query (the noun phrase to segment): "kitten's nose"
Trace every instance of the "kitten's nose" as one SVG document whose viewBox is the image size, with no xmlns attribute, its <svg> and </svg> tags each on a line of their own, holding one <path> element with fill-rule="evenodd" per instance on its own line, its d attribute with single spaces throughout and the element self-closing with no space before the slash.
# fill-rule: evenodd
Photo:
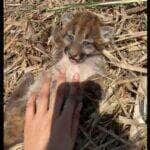
<svg viewBox="0 0 150 150">
<path fill-rule="evenodd" d="M 68 54 L 72 57 L 74 58 L 78 56 L 78 51 L 76 49 L 72 49 L 72 48 L 68 50 Z"/>
<path fill-rule="evenodd" d="M 70 55 L 68 56 L 75 57 L 78 55 L 78 51 L 74 49 L 67 47 L 65 49 L 65 53 L 68 53 Z"/>
<path fill-rule="evenodd" d="M 80 44 L 79 44 L 75 42 L 73 43 L 72 44 L 70 48 L 70 51 L 69 52 L 72 57 L 74 57 L 78 56 L 79 52 L 80 54 L 81 48 Z"/>
</svg>

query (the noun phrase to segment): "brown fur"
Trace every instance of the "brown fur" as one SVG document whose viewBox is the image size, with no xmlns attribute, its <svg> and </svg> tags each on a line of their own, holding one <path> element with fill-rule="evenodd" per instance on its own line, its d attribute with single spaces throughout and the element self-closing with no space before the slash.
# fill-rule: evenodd
<svg viewBox="0 0 150 150">
<path fill-rule="evenodd" d="M 105 28 L 105 26 L 98 16 L 90 12 L 78 12 L 74 14 L 73 15 L 71 19 L 71 17 L 67 19 L 66 20 L 67 15 L 61 18 L 65 21 L 63 22 L 62 23 L 62 28 L 58 27 L 54 30 L 53 41 L 54 39 L 54 45 L 62 50 L 63 48 L 67 54 L 68 54 L 70 58 L 75 60 L 78 62 L 84 61 L 86 57 L 94 54 L 97 52 L 101 52 L 102 50 L 103 44 L 107 41 L 108 41 L 112 34 L 112 27 L 108 28 Z M 105 37 L 105 33 L 106 31 L 108 35 L 109 34 L 107 38 Z"/>
</svg>

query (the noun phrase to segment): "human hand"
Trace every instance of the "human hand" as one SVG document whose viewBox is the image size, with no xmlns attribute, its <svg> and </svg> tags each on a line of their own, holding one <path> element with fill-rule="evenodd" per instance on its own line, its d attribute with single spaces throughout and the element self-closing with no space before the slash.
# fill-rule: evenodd
<svg viewBox="0 0 150 150">
<path fill-rule="evenodd" d="M 46 73 L 44 74 L 43 85 L 39 93 L 31 93 L 28 101 L 27 106 L 25 117 L 24 136 L 24 149 L 27 150 L 43 150 L 47 149 L 54 150 L 69 150 L 73 149 L 76 137 L 79 120 L 81 107 L 82 107 L 81 99 L 82 99 L 81 95 L 81 91 L 78 81 L 79 83 L 79 75 L 76 74 L 73 78 L 70 91 L 69 96 L 66 101 L 62 111 L 61 111 L 63 103 L 63 98 L 65 91 L 63 87 L 63 85 L 60 89 L 59 87 L 65 83 L 65 73 L 64 71 L 60 71 L 59 75 L 55 78 L 54 82 L 50 82 L 53 81 L 49 79 Z"/>
</svg>

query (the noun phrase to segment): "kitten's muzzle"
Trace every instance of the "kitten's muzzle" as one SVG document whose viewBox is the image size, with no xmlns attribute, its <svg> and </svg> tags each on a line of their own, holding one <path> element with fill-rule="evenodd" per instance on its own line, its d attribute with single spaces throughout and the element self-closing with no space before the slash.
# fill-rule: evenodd
<svg viewBox="0 0 150 150">
<path fill-rule="evenodd" d="M 67 47 L 65 49 L 65 53 L 68 55 L 69 59 L 77 62 L 78 63 L 80 63 L 84 61 L 86 57 L 86 55 L 82 53 L 78 53 L 77 50 L 75 54 L 74 51 L 73 51 Z"/>
</svg>

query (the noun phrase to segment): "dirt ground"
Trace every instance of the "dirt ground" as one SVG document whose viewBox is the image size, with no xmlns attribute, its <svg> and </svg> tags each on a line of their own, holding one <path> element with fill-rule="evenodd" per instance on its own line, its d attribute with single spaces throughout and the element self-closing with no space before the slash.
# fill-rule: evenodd
<svg viewBox="0 0 150 150">
<path fill-rule="evenodd" d="M 92 1 L 90 0 L 14 0 L 5 0 L 4 5 L 4 82 L 5 98 L 9 97 L 9 96 L 19 83 L 21 79 L 26 72 L 30 72 L 37 76 L 40 70 L 43 66 L 49 69 L 58 61 L 56 56 L 51 55 L 51 47 L 47 45 L 48 39 L 51 34 L 51 30 L 60 20 L 61 14 L 67 11 L 80 10 L 80 11 L 89 10 L 104 18 L 107 22 L 111 22 L 115 28 L 115 32 L 112 43 L 111 43 L 104 49 L 103 54 L 107 62 L 107 74 L 103 76 L 95 76 L 90 79 L 99 83 L 103 80 L 103 86 L 106 91 L 106 99 L 93 101 L 92 98 L 88 97 L 88 101 L 84 101 L 83 110 L 82 109 L 78 136 L 76 142 L 75 149 L 80 150 L 121 150 L 129 148 L 133 150 L 133 143 L 137 146 L 139 150 L 147 150 L 147 135 L 146 130 L 147 126 L 145 116 L 146 116 L 147 96 L 146 85 L 147 87 L 147 11 L 146 1 L 142 0 L 137 2 L 132 0 L 119 1 L 107 0 Z M 42 48 L 37 45 L 38 42 L 43 44 Z M 26 28 L 31 24 L 32 28 Z"/>
</svg>

